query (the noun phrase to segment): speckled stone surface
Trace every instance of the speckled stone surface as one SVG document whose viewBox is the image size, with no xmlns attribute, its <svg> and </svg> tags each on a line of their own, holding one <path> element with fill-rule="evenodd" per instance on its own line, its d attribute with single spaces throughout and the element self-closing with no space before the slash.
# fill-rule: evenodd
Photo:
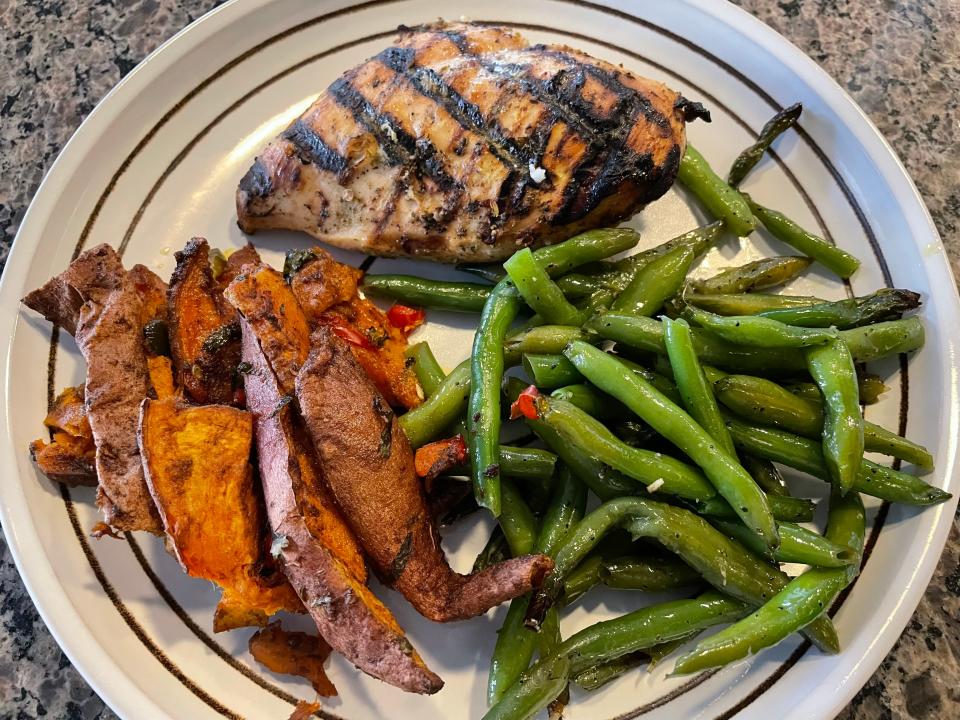
<svg viewBox="0 0 960 720">
<path fill-rule="evenodd" d="M 941 233 L 956 272 L 960 262 L 960 2 L 950 0 L 736 0 L 795 43 L 844 86 L 889 139 L 919 187 Z M 0 11 L 0 263 L 4 258 L 28 205 L 43 176 L 70 135 L 108 90 L 162 41 L 217 4 L 208 0 L 81 0 L 1 0 Z M 928 591 L 906 631 L 873 678 L 839 717 L 845 720 L 960 718 L 960 525 L 956 520 L 948 544 Z M 37 614 L 0 537 L 0 718 L 116 718 L 65 659 Z"/>
</svg>

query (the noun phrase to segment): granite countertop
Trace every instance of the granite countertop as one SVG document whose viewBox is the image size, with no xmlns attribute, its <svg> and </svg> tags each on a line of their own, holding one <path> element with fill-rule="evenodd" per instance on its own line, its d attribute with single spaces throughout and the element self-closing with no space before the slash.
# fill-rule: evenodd
<svg viewBox="0 0 960 720">
<path fill-rule="evenodd" d="M 891 142 L 920 189 L 946 245 L 955 273 L 960 272 L 960 3 L 949 0 L 735 0 L 799 46 L 845 87 Z M 0 4 L 0 254 L 2 263 L 29 203 L 42 178 L 76 127 L 118 80 L 163 41 L 217 4 L 208 0 L 22 0 Z M 872 679 L 839 717 L 845 720 L 960 717 L 960 524 L 955 520 L 942 560 L 919 607 L 903 635 Z M 38 616 L 0 536 L 0 718 L 115 718 L 65 658 Z"/>
</svg>

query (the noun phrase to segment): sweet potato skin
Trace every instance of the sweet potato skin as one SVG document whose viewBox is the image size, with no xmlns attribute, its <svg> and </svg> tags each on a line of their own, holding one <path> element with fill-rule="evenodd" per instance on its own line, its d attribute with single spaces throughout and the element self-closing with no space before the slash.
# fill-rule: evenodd
<svg viewBox="0 0 960 720">
<path fill-rule="evenodd" d="M 52 438 L 49 444 L 40 439 L 33 441 L 30 446 L 31 457 L 41 470 L 49 479 L 71 486 L 97 486 L 95 463 L 95 446 L 84 403 L 84 389 L 82 385 L 75 387 L 67 387 L 57 396 L 52 408 L 44 420 L 44 425 L 51 430 Z"/>
<path fill-rule="evenodd" d="M 188 406 L 171 397 L 163 401 L 145 399 L 141 407 L 138 436 L 148 485 L 161 516 L 171 551 L 189 575 L 213 581 L 223 588 L 223 596 L 214 619 L 215 632 L 243 625 L 265 625 L 269 616 L 281 610 L 300 612 L 304 610 L 292 588 L 285 582 L 268 582 L 270 565 L 265 558 L 266 518 L 254 484 L 249 461 L 252 443 L 253 420 L 250 414 L 227 406 Z"/>
<path fill-rule="evenodd" d="M 49 321 L 62 327 L 75 337 L 81 309 L 88 300 L 102 305 L 110 293 L 127 281 L 126 274 L 119 256 L 113 248 L 106 244 L 101 244 L 81 253 L 64 271 L 24 297 L 22 301 L 26 306 L 40 313 Z"/>
<path fill-rule="evenodd" d="M 144 479 L 136 436 L 140 402 L 149 394 L 149 382 L 142 333 L 143 302 L 131 276 L 124 268 L 118 254 L 104 243 L 82 253 L 62 273 L 25 297 L 23 303 L 73 334 L 87 363 L 85 398 L 88 418 L 96 445 L 97 503 L 106 523 L 119 530 L 143 530 L 159 534 L 162 528 Z"/>
<path fill-rule="evenodd" d="M 245 266 L 250 265 L 257 265 L 261 264 L 261 259 L 257 251 L 252 244 L 248 242 L 245 246 L 234 251 L 228 256 L 223 270 L 216 279 L 221 290 L 225 290 L 228 285 L 240 274 Z"/>
<path fill-rule="evenodd" d="M 87 362 L 85 397 L 89 420 L 96 444 L 96 467 L 99 480 L 97 502 L 106 523 L 119 530 L 143 530 L 159 534 L 161 530 L 160 520 L 146 485 L 136 435 L 140 404 L 149 392 L 147 366 L 139 323 L 141 310 L 139 298 L 130 281 L 126 278 L 122 285 L 110 293 L 102 306 L 91 300 L 81 310 L 76 333 L 77 343 Z"/>
<path fill-rule="evenodd" d="M 415 375 L 406 363 L 405 351 L 407 346 L 406 337 L 400 329 L 393 326 L 382 311 L 358 292 L 358 283 L 362 276 L 361 270 L 336 262 L 323 248 L 315 247 L 301 256 L 303 260 L 291 275 L 291 289 L 302 307 L 311 327 L 344 325 L 356 331 L 365 341 L 364 345 L 351 344 L 351 350 L 378 389 L 391 406 L 409 408 L 419 405 L 422 399 Z"/>
<path fill-rule="evenodd" d="M 321 635 L 329 644 L 364 672 L 410 692 L 433 693 L 442 688 L 442 681 L 424 665 L 390 612 L 331 550 L 311 532 L 301 510 L 304 487 L 299 488 L 300 502 L 295 491 L 295 477 L 300 463 L 290 459 L 296 455 L 296 442 L 285 429 L 285 421 L 292 421 L 290 402 L 280 406 L 281 389 L 254 331 L 245 319 L 241 320 L 243 360 L 249 368 L 244 376 L 248 408 L 254 416 L 260 475 L 269 519 L 284 572 L 314 620 Z"/>
<path fill-rule="evenodd" d="M 448 566 L 414 467 L 414 456 L 404 432 L 385 402 L 346 345 L 327 328 L 321 328 L 313 334 L 311 354 L 297 377 L 296 394 L 302 415 L 319 456 L 330 487 L 381 579 L 401 592 L 422 615 L 437 621 L 463 619 L 486 612 L 490 607 L 529 591 L 552 569 L 552 561 L 546 556 L 536 555 L 513 559 L 468 577 L 457 574 Z"/>
<path fill-rule="evenodd" d="M 204 238 L 192 238 L 183 250 L 176 253 L 177 266 L 172 276 L 168 296 L 169 337 L 172 360 L 178 384 L 189 398 L 198 403 L 224 404 L 232 402 L 234 395 L 234 376 L 239 360 L 239 330 L 234 312 L 223 298 L 221 288 L 214 279 L 209 261 L 209 246 Z"/>
<path fill-rule="evenodd" d="M 300 632 L 284 630 L 277 621 L 256 632 L 249 640 L 248 645 L 249 650 L 254 659 L 272 671 L 278 673 L 299 676 L 308 680 L 318 695 L 322 697 L 332 697 L 337 695 L 337 690 L 325 673 L 323 665 L 331 651 L 330 646 L 320 637 Z"/>
</svg>

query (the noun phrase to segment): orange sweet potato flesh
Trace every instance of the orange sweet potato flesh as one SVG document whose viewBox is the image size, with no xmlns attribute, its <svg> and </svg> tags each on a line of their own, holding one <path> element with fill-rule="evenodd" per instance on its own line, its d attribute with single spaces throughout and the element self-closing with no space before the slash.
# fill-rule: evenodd
<svg viewBox="0 0 960 720">
<path fill-rule="evenodd" d="M 308 680 L 318 695 L 322 697 L 332 697 L 337 695 L 337 690 L 326 674 L 323 666 L 331 651 L 330 646 L 319 636 L 282 629 L 279 622 L 272 622 L 266 627 L 256 632 L 249 640 L 248 647 L 251 654 L 257 661 L 273 672 L 302 677 Z"/>
<path fill-rule="evenodd" d="M 266 517 L 258 496 L 249 462 L 253 436 L 253 418 L 249 413 L 226 406 L 188 406 L 171 397 L 165 400 L 146 399 L 142 404 L 138 435 L 148 484 L 162 520 L 173 553 L 188 574 L 214 582 L 223 588 L 223 596 L 213 624 L 216 632 L 244 625 L 265 625 L 269 616 L 281 610 L 302 611 L 302 605 L 293 589 L 278 577 L 270 578 L 270 563 L 265 560 Z"/>
<path fill-rule="evenodd" d="M 367 341 L 366 346 L 352 345 L 351 350 L 377 388 L 392 407 L 411 408 L 419 405 L 422 400 L 415 375 L 406 363 L 405 351 L 407 347 L 406 336 L 389 322 L 385 314 L 370 301 L 360 296 L 357 285 L 362 275 L 362 271 L 335 261 L 326 251 L 317 247 L 300 256 L 305 259 L 291 276 L 291 287 L 312 326 L 344 324 L 355 330 Z"/>
<path fill-rule="evenodd" d="M 239 359 L 239 330 L 235 314 L 223 298 L 221 288 L 214 279 L 209 261 L 209 246 L 204 238 L 192 238 L 182 251 L 176 253 L 177 266 L 172 276 L 168 296 L 168 306 L 170 346 L 177 383 L 191 400 L 203 404 L 228 404 L 234 400 L 234 378 Z"/>
<path fill-rule="evenodd" d="M 310 718 L 321 709 L 321 704 L 318 702 L 309 702 L 301 700 L 296 705 L 288 720 L 307 720 Z"/>
<path fill-rule="evenodd" d="M 52 431 L 52 439 L 49 444 L 39 439 L 30 444 L 31 455 L 41 471 L 50 479 L 71 486 L 96 486 L 97 480 L 95 465 L 95 446 L 84 403 L 84 386 L 67 387 L 58 395 L 51 410 L 44 420 L 44 425 Z"/>
</svg>

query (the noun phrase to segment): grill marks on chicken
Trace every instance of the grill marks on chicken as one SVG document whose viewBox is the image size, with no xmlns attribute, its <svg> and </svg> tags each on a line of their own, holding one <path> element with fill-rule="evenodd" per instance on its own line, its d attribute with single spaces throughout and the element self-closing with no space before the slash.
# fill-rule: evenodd
<svg viewBox="0 0 960 720">
<path fill-rule="evenodd" d="M 447 261 L 502 259 L 520 244 L 541 245 L 588 227 L 618 222 L 665 192 L 675 178 L 684 147 L 684 122 L 706 113 L 664 86 L 564 46 L 527 45 L 521 35 L 501 28 L 456 24 L 403 30 L 398 42 L 336 80 L 304 114 L 266 148 L 241 182 L 236 200 L 242 229 L 281 228 L 302 230 L 333 245 L 384 255 L 419 255 Z"/>
</svg>

